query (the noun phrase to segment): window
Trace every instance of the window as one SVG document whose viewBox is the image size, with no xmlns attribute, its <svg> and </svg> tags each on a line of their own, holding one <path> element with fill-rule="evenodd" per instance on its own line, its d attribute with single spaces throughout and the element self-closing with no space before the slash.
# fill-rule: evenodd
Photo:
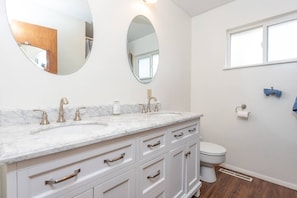
<svg viewBox="0 0 297 198">
<path fill-rule="evenodd" d="M 243 28 L 227 31 L 228 41 L 228 53 L 227 66 L 228 68 L 241 67 L 264 65 L 280 63 L 297 61 L 297 14 L 296 12 L 293 14 L 287 15 L 268 20 L 263 21 L 252 26 L 247 26 Z"/>
<path fill-rule="evenodd" d="M 152 77 L 156 74 L 157 68 L 159 61 L 159 53 L 157 52 L 147 53 L 149 54 L 140 55 L 135 57 L 137 63 L 135 69 L 137 71 L 139 79 L 144 80 L 148 79 L 146 80 L 152 79 Z"/>
<path fill-rule="evenodd" d="M 274 61 L 297 58 L 297 19 L 294 20 L 274 25 L 268 26 L 268 61 Z"/>
<path fill-rule="evenodd" d="M 262 62 L 263 58 L 262 50 L 263 36 L 263 29 L 261 28 L 255 28 L 253 29 L 237 33 L 231 35 L 231 66 L 244 65 L 259 64 Z"/>
<path fill-rule="evenodd" d="M 146 58 L 142 58 L 138 60 L 139 72 L 138 70 L 139 74 L 138 75 L 140 79 L 146 79 L 151 77 L 151 70 L 150 61 L 150 57 L 144 57 Z"/>
</svg>

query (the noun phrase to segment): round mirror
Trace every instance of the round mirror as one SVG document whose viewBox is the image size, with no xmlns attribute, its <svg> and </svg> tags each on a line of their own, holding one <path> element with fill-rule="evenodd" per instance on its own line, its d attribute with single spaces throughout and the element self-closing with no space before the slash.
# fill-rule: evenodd
<svg viewBox="0 0 297 198">
<path fill-rule="evenodd" d="M 11 31 L 17 43 L 26 56 L 39 68 L 52 74 L 65 75 L 73 73 L 79 70 L 85 63 L 91 51 L 93 40 L 93 22 L 88 3 L 88 0 L 6 0 L 6 8 Z"/>
<path fill-rule="evenodd" d="M 156 33 L 153 26 L 149 20 L 146 16 L 138 15 L 132 21 L 129 27 L 127 38 L 127 49 L 128 59 L 130 66 L 132 72 L 138 81 L 142 83 L 150 83 L 156 74 L 159 63 L 159 47 Z"/>
</svg>

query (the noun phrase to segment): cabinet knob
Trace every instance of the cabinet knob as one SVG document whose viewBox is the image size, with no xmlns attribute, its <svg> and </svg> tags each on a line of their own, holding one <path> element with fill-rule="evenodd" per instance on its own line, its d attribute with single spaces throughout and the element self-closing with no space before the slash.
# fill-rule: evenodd
<svg viewBox="0 0 297 198">
<path fill-rule="evenodd" d="M 191 152 L 189 150 L 185 155 L 186 159 L 190 154 L 191 156 Z"/>
</svg>

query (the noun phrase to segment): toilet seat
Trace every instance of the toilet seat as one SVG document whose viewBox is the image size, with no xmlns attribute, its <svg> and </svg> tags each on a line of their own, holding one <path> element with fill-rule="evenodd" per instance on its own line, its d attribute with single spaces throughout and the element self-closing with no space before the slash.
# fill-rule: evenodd
<svg viewBox="0 0 297 198">
<path fill-rule="evenodd" d="M 211 156 L 218 156 L 225 155 L 226 153 L 226 149 L 223 147 L 219 145 L 213 143 L 207 142 L 200 142 L 200 154 Z"/>
</svg>

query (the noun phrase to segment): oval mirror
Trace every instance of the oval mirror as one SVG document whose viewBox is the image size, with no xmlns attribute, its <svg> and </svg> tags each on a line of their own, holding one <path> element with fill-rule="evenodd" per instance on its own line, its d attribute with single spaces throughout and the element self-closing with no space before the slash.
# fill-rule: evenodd
<svg viewBox="0 0 297 198">
<path fill-rule="evenodd" d="M 132 21 L 129 27 L 127 38 L 127 49 L 128 59 L 130 66 L 132 72 L 137 80 L 142 83 L 150 83 L 155 76 L 158 68 L 159 62 L 159 47 L 156 33 L 153 26 L 149 20 L 149 19 L 141 15 L 137 15 Z"/>
<path fill-rule="evenodd" d="M 88 0 L 6 0 L 6 9 L 11 31 L 17 43 L 26 56 L 39 68 L 52 74 L 65 75 L 73 73 L 79 70 L 85 63 L 91 51 L 93 39 L 93 22 L 88 3 Z"/>
</svg>

